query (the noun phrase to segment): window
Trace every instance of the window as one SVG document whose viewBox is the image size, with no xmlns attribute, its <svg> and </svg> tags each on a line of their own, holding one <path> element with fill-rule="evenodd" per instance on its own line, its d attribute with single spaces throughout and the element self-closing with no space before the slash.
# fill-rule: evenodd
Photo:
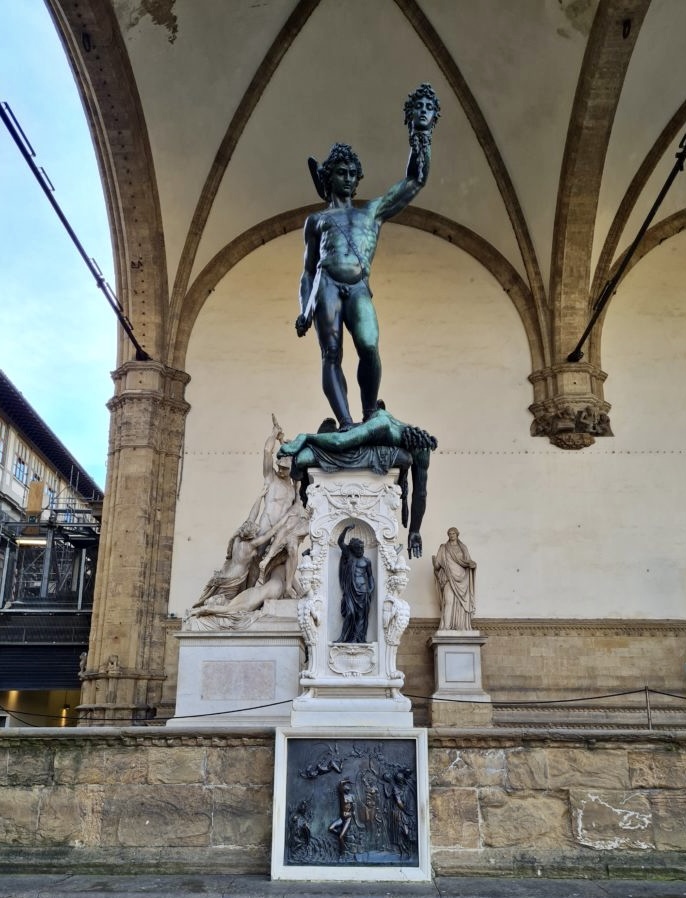
<svg viewBox="0 0 686 898">
<path fill-rule="evenodd" d="M 31 469 L 32 467 L 31 475 L 31 479 L 34 480 L 45 481 L 45 467 L 43 463 L 38 460 L 35 457 L 32 461 Z"/>
<path fill-rule="evenodd" d="M 51 510 L 55 509 L 56 499 L 56 490 L 51 486 L 47 486 L 47 507 Z"/>
<path fill-rule="evenodd" d="M 7 425 L 4 421 L 0 420 L 0 466 L 4 466 L 7 445 L 8 431 Z"/>
<path fill-rule="evenodd" d="M 14 477 L 22 483 L 27 485 L 28 479 L 28 465 L 25 459 L 19 454 L 17 454 L 15 460 L 13 471 Z"/>
<path fill-rule="evenodd" d="M 28 482 L 29 478 L 29 468 L 28 461 L 30 454 L 27 446 L 20 440 L 16 438 L 15 447 L 15 458 L 12 470 L 14 477 L 25 486 Z"/>
</svg>

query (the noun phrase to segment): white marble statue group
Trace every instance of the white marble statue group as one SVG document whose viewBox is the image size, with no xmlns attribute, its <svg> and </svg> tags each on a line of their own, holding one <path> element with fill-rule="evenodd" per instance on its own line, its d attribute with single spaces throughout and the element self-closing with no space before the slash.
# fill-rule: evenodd
<svg viewBox="0 0 686 898">
<path fill-rule="evenodd" d="M 298 597 L 302 592 L 297 570 L 301 547 L 309 531 L 309 517 L 297 494 L 297 488 L 290 476 L 290 458 L 276 459 L 275 451 L 285 440 L 283 430 L 273 415 L 273 428 L 264 446 L 263 459 L 264 485 L 247 518 L 229 540 L 224 564 L 208 581 L 200 596 L 185 617 L 184 629 L 237 629 L 249 625 L 267 600 Z"/>
<path fill-rule="evenodd" d="M 306 570 L 301 561 L 301 551 L 309 533 L 310 516 L 301 503 L 296 483 L 290 478 L 290 458 L 277 458 L 277 448 L 285 442 L 284 432 L 273 415 L 273 427 L 263 449 L 263 487 L 247 518 L 230 538 L 223 566 L 209 579 L 200 596 L 184 618 L 184 630 L 241 629 L 251 625 L 266 601 L 286 598 L 297 599 L 308 593 L 308 582 L 301 582 L 298 566 Z M 439 632 L 470 631 L 475 610 L 475 564 L 455 527 L 448 529 L 448 540 L 440 545 L 432 560 L 441 613 Z"/>
</svg>

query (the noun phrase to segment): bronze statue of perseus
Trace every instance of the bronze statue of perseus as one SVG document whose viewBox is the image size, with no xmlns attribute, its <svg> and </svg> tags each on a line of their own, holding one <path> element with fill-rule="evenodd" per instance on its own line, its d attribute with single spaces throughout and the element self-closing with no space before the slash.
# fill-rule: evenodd
<svg viewBox="0 0 686 898">
<path fill-rule="evenodd" d="M 353 198 L 363 174 L 359 158 L 348 144 L 336 143 L 321 166 L 312 157 L 307 161 L 318 193 L 328 204 L 327 208 L 308 217 L 304 228 L 305 250 L 304 268 L 300 283 L 300 312 L 295 325 L 298 336 L 302 337 L 314 322 L 321 350 L 323 390 L 342 431 L 354 426 L 349 406 L 346 380 L 342 368 L 342 340 L 344 327 L 349 331 L 359 358 L 357 378 L 361 394 L 363 421 L 376 410 L 381 376 L 381 363 L 378 347 L 378 324 L 369 283 L 370 270 L 382 224 L 404 209 L 425 185 L 429 174 L 432 133 L 440 114 L 440 104 L 431 86 L 424 83 L 408 96 L 404 111 L 410 146 L 410 155 L 405 176 L 380 197 L 353 205 Z"/>
</svg>

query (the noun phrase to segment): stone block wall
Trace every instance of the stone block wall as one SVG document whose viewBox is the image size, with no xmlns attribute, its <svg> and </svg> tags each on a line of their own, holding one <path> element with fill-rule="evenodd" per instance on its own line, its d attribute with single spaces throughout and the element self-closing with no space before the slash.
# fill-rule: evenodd
<svg viewBox="0 0 686 898">
<path fill-rule="evenodd" d="M 677 697 L 686 694 L 684 667 L 686 656 L 686 621 L 538 620 L 507 620 L 477 619 L 474 624 L 487 639 L 482 654 L 483 686 L 494 702 L 494 722 L 500 725 L 616 726 L 622 728 L 646 725 L 644 686 L 669 694 L 652 696 L 653 725 L 669 729 L 686 726 L 686 699 Z M 439 624 L 436 618 L 412 618 L 398 651 L 398 666 L 405 674 L 405 693 L 412 698 L 415 726 L 431 725 L 430 696 L 435 692 L 433 651 L 430 642 Z M 164 720 L 174 715 L 179 642 L 174 636 L 180 629 L 179 619 L 165 621 L 167 636 L 164 699 L 158 708 L 158 719 Z M 562 699 L 562 705 L 543 704 L 538 707 L 507 707 L 507 702 L 552 702 Z M 600 702 L 594 696 L 616 694 Z"/>
<path fill-rule="evenodd" d="M 273 735 L 267 732 L 232 734 L 226 731 L 181 732 L 156 728 L 100 729 L 12 731 L 0 734 L 0 871 L 120 871 L 123 863 L 132 871 L 265 873 L 269 871 L 273 777 Z M 686 875 L 686 734 L 558 734 L 430 730 L 431 841 L 436 874 L 507 872 L 529 876 Z"/>
<path fill-rule="evenodd" d="M 488 689 L 496 700 L 538 699 L 547 700 L 558 697 L 584 696 L 641 689 L 646 685 L 653 689 L 685 693 L 684 661 L 686 657 L 686 620 L 574 620 L 570 619 L 508 620 L 480 619 L 474 623 L 488 639 L 483 651 L 484 676 L 488 681 Z"/>
<path fill-rule="evenodd" d="M 435 734 L 431 740 L 430 765 L 433 864 L 443 873 L 495 870 L 542 875 L 560 875 L 565 872 L 592 877 L 625 873 L 638 875 L 686 871 L 686 739 L 602 736 L 598 733 L 583 737 L 522 735 L 518 738 L 469 739 Z"/>
</svg>

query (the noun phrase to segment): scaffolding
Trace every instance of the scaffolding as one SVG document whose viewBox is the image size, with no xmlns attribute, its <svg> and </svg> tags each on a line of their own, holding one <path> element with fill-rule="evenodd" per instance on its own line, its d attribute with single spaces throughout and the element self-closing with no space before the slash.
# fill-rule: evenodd
<svg viewBox="0 0 686 898">
<path fill-rule="evenodd" d="M 46 520 L 8 521 L 0 524 L 0 612 L 68 610 L 79 611 L 92 609 L 93 594 L 100 526 L 88 510 L 66 507 L 51 510 Z"/>
</svg>

